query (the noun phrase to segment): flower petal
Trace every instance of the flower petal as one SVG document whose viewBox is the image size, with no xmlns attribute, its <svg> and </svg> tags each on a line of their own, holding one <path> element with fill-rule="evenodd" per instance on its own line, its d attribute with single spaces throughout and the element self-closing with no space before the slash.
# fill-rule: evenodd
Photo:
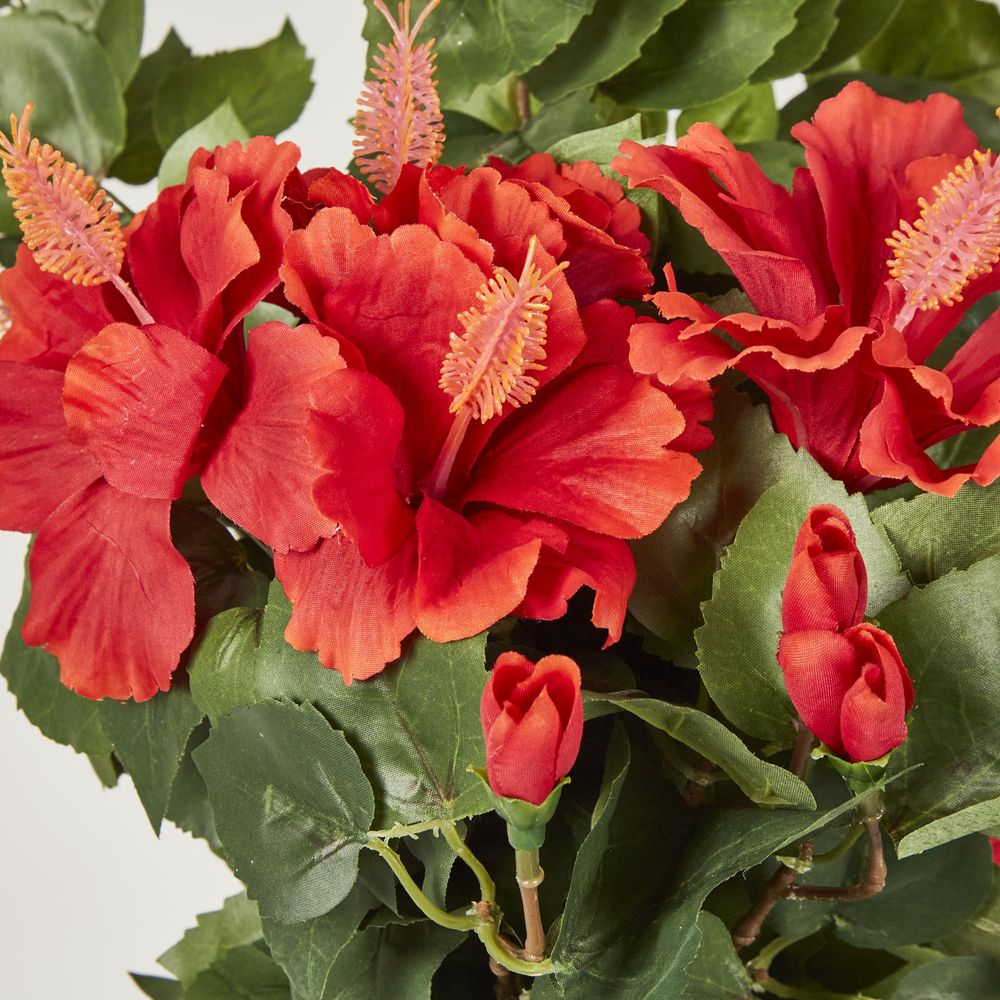
<svg viewBox="0 0 1000 1000">
<path fill-rule="evenodd" d="M 562 728 L 557 710 L 547 691 L 543 690 L 524 717 L 517 718 L 507 707 L 492 727 L 488 736 L 486 762 L 490 786 L 495 794 L 505 797 L 518 798 L 539 806 L 549 795 L 557 782 L 556 767 Z"/>
<path fill-rule="evenodd" d="M 30 556 L 31 607 L 21 633 L 29 645 L 42 645 L 59 658 L 63 683 L 84 697 L 147 700 L 159 690 L 167 690 L 180 656 L 192 638 L 195 620 L 193 577 L 187 563 L 172 545 L 169 526 L 170 500 L 132 497 L 98 481 L 69 497 L 40 529 Z"/>
<path fill-rule="evenodd" d="M 278 551 L 311 549 L 321 537 L 332 535 L 337 525 L 319 510 L 312 498 L 312 488 L 320 472 L 313 458 L 307 434 L 311 391 L 317 384 L 345 367 L 335 340 L 322 336 L 315 327 L 304 325 L 293 329 L 275 321 L 256 327 L 249 335 L 246 402 L 200 476 L 208 497 L 227 517 Z"/>
<path fill-rule="evenodd" d="M 63 393 L 65 412 L 71 440 L 89 447 L 109 484 L 138 496 L 164 499 L 179 496 L 181 488 L 191 474 L 191 456 L 213 397 L 226 374 L 226 365 L 171 327 L 152 325 L 141 328 L 124 323 L 110 325 L 87 343 L 68 365 Z"/>
</svg>

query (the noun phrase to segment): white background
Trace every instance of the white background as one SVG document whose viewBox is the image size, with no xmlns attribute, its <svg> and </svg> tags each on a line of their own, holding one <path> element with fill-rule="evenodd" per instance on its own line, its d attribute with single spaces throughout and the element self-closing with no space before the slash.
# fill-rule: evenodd
<svg viewBox="0 0 1000 1000">
<path fill-rule="evenodd" d="M 214 910 L 241 887 L 227 867 L 202 843 L 166 824 L 158 841 L 127 778 L 111 791 L 103 789 L 84 757 L 43 737 L 17 710 L 13 697 L 0 685 L 0 1000 L 137 1000 L 141 995 L 127 975 L 128 970 L 163 974 L 155 958 L 176 941 L 198 913 Z M 286 136 L 301 144 L 305 166 L 345 165 L 351 156 L 351 117 L 364 72 L 365 47 L 360 34 L 363 17 L 362 0 L 277 0 L 268 4 L 243 0 L 148 0 L 143 51 L 155 50 L 172 24 L 196 54 L 257 44 L 277 34 L 287 14 L 316 63 L 313 72 L 316 86 L 302 119 Z M 0 532 L 0 633 L 4 633 L 20 594 L 26 536 Z M 117 186 L 134 209 L 156 196 Z"/>
</svg>

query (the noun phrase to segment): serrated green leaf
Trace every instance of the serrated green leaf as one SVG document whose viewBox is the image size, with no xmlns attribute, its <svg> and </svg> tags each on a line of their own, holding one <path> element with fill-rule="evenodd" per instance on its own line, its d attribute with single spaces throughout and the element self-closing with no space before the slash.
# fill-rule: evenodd
<svg viewBox="0 0 1000 1000">
<path fill-rule="evenodd" d="M 347 686 L 337 672 L 321 667 L 314 653 L 300 653 L 291 648 L 282 636 L 292 610 L 278 583 L 274 584 L 262 619 L 246 612 L 227 612 L 211 622 L 191 661 L 190 671 L 193 696 L 213 719 L 237 706 L 278 698 L 313 702 L 347 735 L 376 791 L 376 827 L 381 828 L 433 819 L 456 820 L 492 809 L 488 793 L 466 767 L 484 761 L 485 753 L 478 709 L 484 682 L 485 636 L 439 645 L 418 635 L 403 657 L 373 679 Z"/>
<path fill-rule="evenodd" d="M 997 984 L 1000 980 L 1000 963 L 986 958 L 965 957 L 948 959 L 919 966 L 908 973 L 900 982 L 892 1000 L 995 1000 L 997 993 Z"/>
<path fill-rule="evenodd" d="M 179 136 L 167 150 L 163 157 L 158 174 L 158 188 L 162 190 L 167 187 L 184 182 L 187 175 L 189 161 L 194 152 L 201 148 L 213 150 L 218 146 L 225 145 L 232 141 L 247 142 L 251 135 L 234 110 L 231 100 L 228 98 L 206 117 Z"/>
<path fill-rule="evenodd" d="M 600 128 L 577 133 L 560 140 L 548 148 L 547 152 L 558 161 L 571 163 L 583 160 L 596 163 L 605 173 L 610 173 L 610 164 L 618 154 L 620 144 L 627 140 L 640 141 L 642 137 L 641 116 L 637 114 L 624 120 Z"/>
<path fill-rule="evenodd" d="M 308 57 L 290 22 L 286 21 L 276 37 L 258 47 L 214 54 L 182 61 L 168 73 L 156 92 L 153 116 L 155 135 L 161 148 L 168 149 L 179 137 L 202 121 L 229 99 L 239 119 L 252 135 L 277 135 L 298 119 L 313 89 L 311 74 L 313 60 Z"/>
<path fill-rule="evenodd" d="M 593 9 L 596 0 L 553 0 L 541 5 L 532 0 L 449 0 L 430 14 L 422 31 L 422 38 L 435 38 L 440 91 L 446 107 L 452 100 L 468 97 L 478 85 L 495 83 L 513 73 L 520 74 L 537 64 L 571 36 L 583 17 Z M 377 43 L 388 44 L 391 38 L 390 28 L 371 0 L 365 0 L 368 13 L 362 34 L 369 43 L 368 66 L 372 65 Z M 415 20 L 427 0 L 418 0 L 412 5 L 411 22 Z"/>
<path fill-rule="evenodd" d="M 842 0 L 837 10 L 837 27 L 819 58 L 809 67 L 812 72 L 828 70 L 852 56 L 879 36 L 887 27 L 899 10 L 903 0 Z"/>
<path fill-rule="evenodd" d="M 329 911 L 348 895 L 356 880 L 359 854 L 366 840 L 374 812 L 373 794 L 354 750 L 314 707 L 270 701 L 240 709 L 214 723 L 210 737 L 193 754 L 207 785 L 219 835 L 238 876 L 247 884 L 251 898 L 259 900 L 261 915 L 288 922 L 311 919 Z"/>
<path fill-rule="evenodd" d="M 779 40 L 771 57 L 753 73 L 750 81 L 759 82 L 783 78 L 808 69 L 819 57 L 829 43 L 838 25 L 838 10 L 842 0 L 806 0 L 796 11 L 796 25 L 792 32 Z"/>
<path fill-rule="evenodd" d="M 796 26 L 796 12 L 805 0 L 689 0 L 667 16 L 660 28 L 644 45 L 639 59 L 603 85 L 603 89 L 620 104 L 642 110 L 657 110 L 674 107 L 688 107 L 716 100 L 742 87 L 773 54 L 779 41 L 793 32 Z"/>
<path fill-rule="evenodd" d="M 123 90 L 128 87 L 139 66 L 144 24 L 145 0 L 105 0 L 95 28 L 95 35 L 107 53 L 115 72 L 119 87 Z"/>
<path fill-rule="evenodd" d="M 214 814 L 209 800 L 207 787 L 193 760 L 193 751 L 205 741 L 211 729 L 205 718 L 192 734 L 178 768 L 171 790 L 165 817 L 180 829 L 205 840 L 213 850 L 221 854 L 221 846 L 215 827 Z"/>
<path fill-rule="evenodd" d="M 880 36 L 860 53 L 858 58 L 861 69 L 883 74 L 925 77 L 946 81 L 956 89 L 994 103 L 1000 82 L 1000 13 L 995 4 L 978 0 L 951 0 L 947 4 L 934 0 L 905 0 L 892 22 Z"/>
<path fill-rule="evenodd" d="M 203 972 L 233 949 L 252 944 L 262 937 L 262 927 L 256 904 L 241 893 L 227 899 L 220 910 L 201 914 L 196 917 L 196 925 L 186 931 L 179 942 L 158 958 L 159 963 L 187 987 Z"/>
<path fill-rule="evenodd" d="M 800 452 L 789 462 L 778 481 L 765 492 L 743 520 L 714 577 L 711 600 L 702 605 L 704 624 L 695 632 L 701 673 L 709 694 L 727 718 L 749 734 L 766 740 L 791 737 L 795 713 L 787 694 L 776 656 L 781 624 L 781 599 L 796 535 L 810 507 L 825 502 L 842 508 L 852 523 L 868 574 L 868 616 L 874 616 L 907 591 L 907 582 L 894 551 L 883 532 L 872 524 L 862 496 L 848 496 L 843 484 L 831 479 L 805 451 Z"/>
<path fill-rule="evenodd" d="M 132 778 L 141 802 L 155 831 L 159 831 L 181 761 L 192 733 L 204 716 L 185 687 L 176 684 L 171 688 L 142 703 L 105 700 L 100 703 L 102 725 L 113 746 L 116 755 Z"/>
<path fill-rule="evenodd" d="M 977 561 L 1000 552 L 1000 483 L 984 488 L 974 484 L 965 485 L 953 498 L 922 494 L 911 500 L 897 500 L 876 509 L 872 515 L 873 521 L 884 529 L 900 557 L 903 566 L 916 584 L 926 584 L 957 569 L 966 569 Z"/>
<path fill-rule="evenodd" d="M 184 992 L 184 1000 L 293 1000 L 287 979 L 278 964 L 264 950 L 251 945 L 233 949 L 208 969 L 200 974 Z"/>
<path fill-rule="evenodd" d="M 751 981 L 742 960 L 734 948 L 729 930 L 721 920 L 713 914 L 704 911 L 698 915 L 697 924 L 701 937 L 697 955 L 687 970 L 688 982 L 680 1000 L 752 1000 Z"/>
<path fill-rule="evenodd" d="M 686 109 L 679 117 L 676 128 L 678 136 L 683 135 L 695 122 L 712 122 L 734 143 L 771 140 L 775 138 L 778 126 L 778 111 L 775 103 L 773 87 L 770 83 L 749 84 L 715 101 Z"/>
<path fill-rule="evenodd" d="M 97 40 L 74 25 L 52 14 L 34 14 L 16 10 L 0 19 L 0 106 L 7 112 L 19 113 L 29 100 L 37 106 L 31 121 L 32 133 L 55 146 L 90 173 L 101 175 L 124 146 L 125 130 L 124 102 L 111 60 Z"/>
<path fill-rule="evenodd" d="M 13 618 L 0 658 L 0 670 L 21 711 L 48 738 L 88 755 L 107 755 L 113 748 L 101 722 L 101 703 L 80 697 L 61 684 L 58 660 L 41 648 L 26 646 L 21 637 L 21 628 L 27 615 L 30 602 L 30 583 L 26 560 L 22 596 Z"/>
<path fill-rule="evenodd" d="M 158 50 L 143 58 L 125 94 L 127 114 L 125 148 L 111 166 L 109 173 L 131 184 L 145 183 L 156 176 L 164 151 L 157 140 L 153 126 L 153 109 L 157 93 L 163 81 L 173 69 L 191 58 L 191 51 L 171 28 Z"/>
<path fill-rule="evenodd" d="M 667 15 L 686 0 L 597 0 L 592 12 L 584 17 L 568 41 L 559 46 L 540 64 L 524 75 L 531 92 L 547 103 L 556 100 L 575 90 L 600 84 L 628 66 L 639 57 L 643 43 L 657 30 Z"/>
<path fill-rule="evenodd" d="M 808 787 L 785 768 L 759 759 L 745 745 L 742 741 L 719 721 L 693 707 L 668 703 L 657 699 L 630 694 L 598 694 L 587 692 L 587 702 L 604 703 L 630 713 L 655 728 L 669 735 L 716 765 L 729 775 L 750 799 L 762 805 L 815 809 L 816 802 Z"/>
<path fill-rule="evenodd" d="M 934 822 L 980 804 L 995 802 L 1000 796 L 1000 730 L 995 723 L 1000 714 L 1000 616 L 996 612 L 996 596 L 1000 589 L 1000 556 L 993 556 L 915 590 L 905 599 L 885 609 L 879 616 L 881 626 L 891 633 L 913 680 L 916 696 L 907 739 L 890 758 L 889 772 L 895 774 L 919 764 L 893 784 L 887 794 L 887 821 L 896 842 Z M 925 843 L 949 835 L 949 824 L 937 825 L 935 836 L 924 836 Z M 1000 815 L 989 821 L 992 809 L 984 804 L 983 828 L 1000 821 Z"/>
</svg>

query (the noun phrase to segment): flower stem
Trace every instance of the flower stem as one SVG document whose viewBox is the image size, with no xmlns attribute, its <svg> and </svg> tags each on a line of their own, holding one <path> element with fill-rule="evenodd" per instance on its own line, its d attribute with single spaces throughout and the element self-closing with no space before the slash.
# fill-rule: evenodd
<svg viewBox="0 0 1000 1000">
<path fill-rule="evenodd" d="M 522 80 L 518 79 L 515 85 L 515 99 L 518 116 L 521 125 L 527 124 L 531 117 L 531 104 L 530 93 L 527 84 Z"/>
<path fill-rule="evenodd" d="M 735 948 L 740 949 L 753 943 L 759 935 L 766 919 L 778 902 L 787 897 L 793 886 L 797 872 L 793 869 L 782 865 L 766 884 L 760 895 L 752 907 L 738 922 L 733 929 L 732 938 Z M 799 860 L 808 863 L 812 854 L 812 843 L 807 841 L 799 847 Z"/>
<path fill-rule="evenodd" d="M 812 732 L 797 718 L 795 722 L 796 734 L 796 740 L 789 766 L 789 770 L 800 779 L 804 777 L 809 761 L 814 738 Z"/>
<path fill-rule="evenodd" d="M 868 840 L 868 861 L 866 873 L 860 881 L 848 887 L 806 886 L 793 886 L 787 897 L 792 900 L 856 901 L 868 898 L 881 892 L 885 886 L 887 871 L 884 855 L 879 816 L 865 816 L 861 821 Z"/>
<path fill-rule="evenodd" d="M 544 958 L 546 949 L 546 938 L 540 911 L 538 888 L 544 878 L 544 872 L 539 863 L 539 850 L 515 850 L 516 877 L 520 890 L 526 933 L 523 954 L 528 961 L 539 962 Z"/>
<path fill-rule="evenodd" d="M 482 900 L 491 903 L 495 902 L 495 883 L 491 876 L 482 863 L 475 855 L 460 836 L 453 823 L 444 823 L 440 828 L 447 842 L 457 856 L 465 863 L 475 876 L 479 884 Z"/>
</svg>

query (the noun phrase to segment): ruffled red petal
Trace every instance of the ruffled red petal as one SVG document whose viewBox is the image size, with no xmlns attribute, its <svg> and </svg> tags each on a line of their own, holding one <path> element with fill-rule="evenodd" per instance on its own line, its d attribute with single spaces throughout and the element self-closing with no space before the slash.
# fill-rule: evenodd
<svg viewBox="0 0 1000 1000">
<path fill-rule="evenodd" d="M 109 483 L 120 490 L 139 496 L 164 499 L 176 497 L 192 472 L 191 458 L 210 404 L 227 371 L 223 363 L 170 326 L 151 325 L 141 328 L 125 324 L 112 324 L 90 340 L 68 365 L 63 393 L 65 413 L 71 441 L 88 446 Z"/>
<path fill-rule="evenodd" d="M 62 682 L 84 697 L 146 700 L 169 687 L 171 675 L 194 632 L 194 583 L 188 564 L 172 545 L 170 533 L 170 500 L 132 497 L 98 481 L 68 498 L 43 525 L 35 541 L 30 558 L 31 607 L 21 633 L 28 645 L 42 645 L 59 658 Z"/>
<path fill-rule="evenodd" d="M 212 503 L 230 519 L 278 551 L 311 549 L 321 537 L 332 535 L 337 525 L 319 510 L 312 498 L 312 487 L 320 473 L 309 446 L 308 432 L 310 397 L 315 386 L 345 367 L 336 341 L 321 335 L 315 327 L 304 325 L 293 329 L 274 321 L 257 327 L 250 333 L 246 373 L 246 401 L 200 476 L 203 486 Z"/>
</svg>

